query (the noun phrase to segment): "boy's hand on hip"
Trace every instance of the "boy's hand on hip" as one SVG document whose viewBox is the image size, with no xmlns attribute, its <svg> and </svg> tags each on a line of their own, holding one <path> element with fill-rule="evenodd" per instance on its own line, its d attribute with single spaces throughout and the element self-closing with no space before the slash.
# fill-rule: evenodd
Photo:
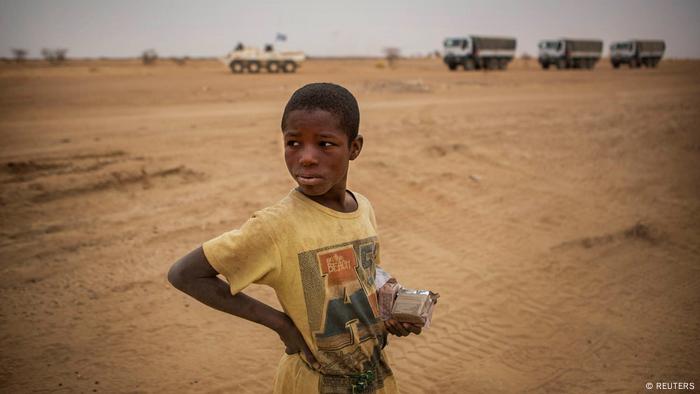
<svg viewBox="0 0 700 394">
<path fill-rule="evenodd" d="M 278 334 L 285 345 L 285 352 L 288 354 L 294 354 L 301 353 L 310 366 L 316 370 L 320 370 L 321 366 L 315 358 L 305 341 L 301 333 L 289 317 L 285 315 L 285 321 L 277 331 Z"/>
<path fill-rule="evenodd" d="M 422 329 L 421 327 L 414 324 L 408 323 L 402 323 L 397 320 L 392 318 L 384 321 L 385 326 L 388 332 L 393 335 L 401 337 L 410 335 L 412 333 L 418 335 L 421 333 Z"/>
</svg>

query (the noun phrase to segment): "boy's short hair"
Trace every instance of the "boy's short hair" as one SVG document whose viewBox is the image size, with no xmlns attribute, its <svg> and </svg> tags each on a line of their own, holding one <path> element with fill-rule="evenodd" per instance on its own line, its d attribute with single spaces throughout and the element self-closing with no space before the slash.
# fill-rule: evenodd
<svg viewBox="0 0 700 394">
<path fill-rule="evenodd" d="M 311 83 L 300 88 L 294 92 L 285 107 L 281 122 L 281 129 L 285 130 L 287 118 L 289 113 L 296 110 L 313 110 L 317 109 L 326 111 L 337 117 L 340 127 L 347 135 L 350 143 L 358 136 L 360 114 L 358 104 L 354 96 L 345 88 L 339 85 L 328 83 Z"/>
</svg>

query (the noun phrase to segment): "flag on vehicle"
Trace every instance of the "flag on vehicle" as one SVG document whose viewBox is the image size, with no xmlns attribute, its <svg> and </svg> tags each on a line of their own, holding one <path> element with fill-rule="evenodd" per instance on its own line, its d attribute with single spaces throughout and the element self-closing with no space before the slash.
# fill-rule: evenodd
<svg viewBox="0 0 700 394">
<path fill-rule="evenodd" d="M 287 36 L 285 34 L 281 33 L 277 33 L 276 36 L 275 41 L 285 41 L 287 40 Z"/>
</svg>

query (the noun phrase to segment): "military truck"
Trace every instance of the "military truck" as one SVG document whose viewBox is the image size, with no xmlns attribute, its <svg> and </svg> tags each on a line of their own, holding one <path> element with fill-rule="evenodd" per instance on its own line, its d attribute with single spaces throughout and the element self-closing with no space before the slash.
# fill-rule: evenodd
<svg viewBox="0 0 700 394">
<path fill-rule="evenodd" d="M 505 37 L 490 37 L 470 35 L 471 36 L 448 38 L 444 41 L 444 62 L 452 72 L 462 66 L 464 70 L 485 69 L 506 69 L 507 65 L 514 57 L 516 45 L 516 39 Z"/>
<path fill-rule="evenodd" d="M 579 68 L 592 69 L 600 58 L 602 53 L 603 42 L 599 40 L 577 39 L 571 39 L 564 38 L 555 40 L 541 40 L 538 46 L 539 50 L 538 60 L 543 69 L 549 69 L 550 65 L 555 65 L 558 69 L 575 68 Z"/>
<path fill-rule="evenodd" d="M 665 49 L 665 42 L 661 40 L 627 40 L 629 41 L 613 42 L 610 46 L 610 57 L 611 63 L 614 68 L 618 68 L 622 64 L 628 64 L 630 68 L 636 68 L 644 66 L 649 67 L 656 67 L 663 56 Z"/>
<path fill-rule="evenodd" d="M 265 69 L 270 73 L 279 73 L 277 72 L 294 73 L 297 69 L 306 58 L 303 52 L 277 52 L 272 45 L 267 44 L 263 50 L 252 47 L 245 47 L 240 43 L 236 48 L 220 60 L 228 66 L 232 73 L 242 73 L 246 71 L 250 73 L 259 73 L 261 69 Z"/>
</svg>

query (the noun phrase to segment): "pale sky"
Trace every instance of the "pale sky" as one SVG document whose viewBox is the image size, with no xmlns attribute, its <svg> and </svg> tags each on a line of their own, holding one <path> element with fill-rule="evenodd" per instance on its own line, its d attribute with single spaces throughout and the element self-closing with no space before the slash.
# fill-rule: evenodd
<svg viewBox="0 0 700 394">
<path fill-rule="evenodd" d="M 606 49 L 611 41 L 633 38 L 664 39 L 667 45 L 666 56 L 700 58 L 700 0 L 602 0 L 580 1 L 563 0 L 499 1 L 440 0 L 430 1 L 398 0 L 311 1 L 125 0 L 0 0 L 0 57 L 12 57 L 11 48 L 28 48 L 30 57 L 39 57 L 41 48 L 68 48 L 68 57 L 137 57 L 146 49 L 154 48 L 160 56 L 222 56 L 240 41 L 253 47 L 273 42 L 277 32 L 287 34 L 288 41 L 277 46 L 285 50 L 302 50 L 311 56 L 381 56 L 383 47 L 399 47 L 403 55 L 424 54 L 441 48 L 444 37 L 473 34 L 511 36 L 517 38 L 517 52 L 536 55 L 539 39 L 565 37 L 598 38 L 604 41 Z"/>
</svg>

